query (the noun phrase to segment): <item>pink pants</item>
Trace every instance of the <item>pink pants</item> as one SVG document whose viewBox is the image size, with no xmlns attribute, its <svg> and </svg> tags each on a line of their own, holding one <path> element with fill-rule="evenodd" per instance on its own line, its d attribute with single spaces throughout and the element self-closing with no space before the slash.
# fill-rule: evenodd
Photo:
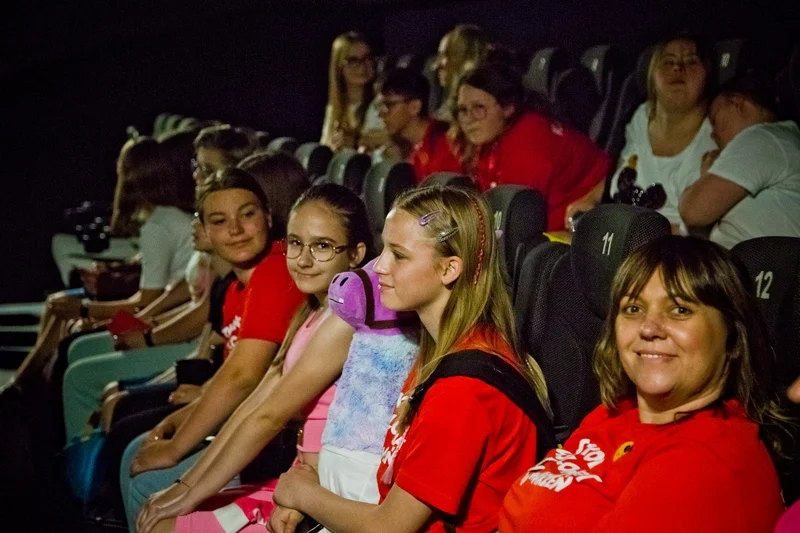
<svg viewBox="0 0 800 533">
<path fill-rule="evenodd" d="M 267 531 L 266 525 L 274 506 L 272 502 L 273 493 L 278 480 L 268 480 L 263 486 L 247 486 L 223 491 L 216 497 L 204 502 L 203 507 L 215 510 L 204 510 L 196 511 L 187 515 L 177 517 L 175 528 L 176 533 L 263 533 Z M 232 496 L 236 500 L 226 505 L 222 502 L 230 502 Z"/>
</svg>

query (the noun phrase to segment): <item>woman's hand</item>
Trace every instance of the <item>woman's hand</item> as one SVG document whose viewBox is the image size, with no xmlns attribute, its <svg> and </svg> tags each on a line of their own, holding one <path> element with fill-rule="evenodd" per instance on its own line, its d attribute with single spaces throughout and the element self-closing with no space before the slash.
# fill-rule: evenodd
<svg viewBox="0 0 800 533">
<path fill-rule="evenodd" d="M 202 392 L 202 387 L 197 385 L 181 384 L 169 397 L 169 403 L 173 405 L 184 405 L 190 403 L 200 396 Z"/>
<path fill-rule="evenodd" d="M 584 213 L 589 211 L 595 207 L 598 203 L 594 198 L 587 195 L 568 205 L 566 209 L 564 222 L 565 226 L 568 230 L 573 230 L 573 222 L 572 217 L 577 213 Z"/>
<path fill-rule="evenodd" d="M 293 533 L 300 522 L 305 518 L 303 514 L 296 510 L 275 505 L 268 522 L 268 530 L 272 533 Z"/>
<path fill-rule="evenodd" d="M 51 296 L 47 300 L 47 307 L 54 315 L 66 320 L 69 319 L 76 319 L 80 318 L 80 314 L 82 302 L 81 297 L 71 296 L 60 294 L 56 297 Z"/>
<path fill-rule="evenodd" d="M 273 496 L 273 501 L 278 505 L 289 508 L 298 509 L 302 508 L 302 501 L 304 496 L 315 487 L 319 485 L 319 477 L 317 471 L 309 465 L 305 464 L 301 464 L 293 467 L 283 474 L 280 477 Z"/>
<path fill-rule="evenodd" d="M 114 346 L 116 350 L 125 350 L 142 349 L 147 347 L 147 343 L 144 336 L 144 333 L 140 331 L 126 333 L 113 337 L 114 341 Z"/>
<path fill-rule="evenodd" d="M 143 472 L 154 470 L 170 468 L 176 465 L 180 459 L 173 448 L 171 440 L 167 439 L 162 439 L 155 436 L 152 441 L 143 443 L 138 453 L 132 462 L 130 470 L 133 477 Z"/>
<path fill-rule="evenodd" d="M 789 388 L 787 391 L 787 395 L 790 400 L 795 403 L 800 403 L 800 377 L 798 377 Z"/>
<path fill-rule="evenodd" d="M 711 167 L 716 160 L 720 154 L 720 150 L 715 150 L 704 153 L 701 160 L 701 176 L 705 175 Z"/>
<path fill-rule="evenodd" d="M 192 502 L 188 496 L 189 490 L 184 484 L 176 482 L 168 488 L 150 496 L 138 515 L 136 526 L 137 533 L 148 533 L 162 520 L 187 514 L 195 510 L 196 505 Z"/>
</svg>

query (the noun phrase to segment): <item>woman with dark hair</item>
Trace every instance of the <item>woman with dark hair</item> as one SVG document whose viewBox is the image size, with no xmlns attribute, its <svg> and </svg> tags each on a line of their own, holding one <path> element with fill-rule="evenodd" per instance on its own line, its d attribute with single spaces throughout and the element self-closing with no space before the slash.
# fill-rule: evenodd
<svg viewBox="0 0 800 533">
<path fill-rule="evenodd" d="M 713 88 L 713 70 L 709 52 L 701 39 L 682 34 L 663 41 L 657 45 L 649 64 L 647 84 L 647 101 L 639 106 L 625 129 L 625 143 L 610 188 L 611 197 L 616 201 L 655 209 L 668 218 L 673 226 L 673 232 L 681 232 L 681 219 L 678 210 L 678 203 L 683 190 L 700 178 L 703 154 L 717 148 L 711 137 L 712 129 L 706 114 Z M 605 184 L 599 184 L 594 190 L 568 207 L 566 217 L 576 212 L 589 210 L 601 200 Z"/>
<path fill-rule="evenodd" d="M 284 153 L 277 153 L 273 154 L 257 152 L 239 162 L 238 167 L 250 173 L 258 181 L 269 200 L 272 219 L 271 233 L 275 239 L 284 239 L 286 235 L 286 227 L 290 211 L 297 200 L 310 186 L 307 172 L 296 158 Z"/>
<path fill-rule="evenodd" d="M 564 215 L 567 205 L 586 194 L 606 177 L 610 167 L 609 158 L 583 134 L 546 116 L 543 112 L 527 107 L 526 94 L 519 72 L 507 64 L 486 64 L 468 72 L 459 80 L 457 91 L 457 104 L 453 111 L 454 120 L 450 134 L 453 144 L 467 171 L 474 176 L 480 190 L 487 190 L 498 185 L 511 184 L 529 186 L 541 192 L 547 202 L 548 212 L 548 231 L 564 230 Z"/>
<path fill-rule="evenodd" d="M 693 237 L 668 236 L 639 247 L 623 263 L 613 282 L 608 317 L 596 349 L 594 365 L 603 405 L 590 414 L 561 448 L 554 450 L 516 482 L 504 501 L 499 532 L 594 532 L 673 531 L 705 533 L 738 531 L 771 532 L 784 507 L 773 459 L 783 458 L 787 419 L 778 407 L 777 396 L 771 392 L 772 360 L 764 325 L 752 293 L 744 284 L 745 277 L 721 246 Z"/>
</svg>

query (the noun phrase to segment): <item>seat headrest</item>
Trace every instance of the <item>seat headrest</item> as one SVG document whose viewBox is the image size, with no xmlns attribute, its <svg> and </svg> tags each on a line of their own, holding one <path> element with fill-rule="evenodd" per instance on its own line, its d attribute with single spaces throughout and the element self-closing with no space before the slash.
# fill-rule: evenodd
<svg viewBox="0 0 800 533">
<path fill-rule="evenodd" d="M 644 99 L 647 95 L 648 79 L 649 66 L 657 45 L 650 45 L 640 53 L 637 59 L 635 69 L 635 74 L 639 93 Z"/>
<path fill-rule="evenodd" d="M 717 42 L 714 48 L 715 67 L 717 71 L 717 81 L 718 85 L 722 85 L 744 70 L 743 59 L 743 52 L 746 43 L 744 39 L 731 39 Z"/>
<path fill-rule="evenodd" d="M 588 132 L 601 100 L 596 85 L 594 76 L 585 66 L 581 65 L 562 72 L 553 83 L 552 93 L 553 101 L 559 116 L 563 117 L 574 127 L 584 133 Z"/>
<path fill-rule="evenodd" d="M 570 252 L 570 261 L 578 288 L 584 296 L 590 310 L 598 317 L 605 318 L 608 310 L 611 284 L 620 264 L 636 248 L 654 239 L 671 233 L 671 225 L 665 217 L 655 211 L 640 207 L 622 204 L 602 204 L 587 212 L 581 219 L 573 236 Z"/>
<path fill-rule="evenodd" d="M 295 156 L 308 173 L 311 180 L 326 173 L 328 165 L 333 156 L 333 152 L 328 146 L 315 142 L 308 142 L 299 146 L 295 152 Z"/>
<path fill-rule="evenodd" d="M 538 51 L 532 58 L 523 80 L 525 86 L 528 90 L 536 92 L 549 98 L 551 88 L 555 75 L 567 68 L 568 60 L 566 53 L 562 49 L 554 47 L 550 47 Z"/>
<path fill-rule="evenodd" d="M 532 245 L 541 240 L 542 234 L 547 230 L 547 213 L 546 202 L 539 191 L 518 185 L 502 185 L 486 191 L 486 196 L 494 217 L 495 226 L 500 232 L 498 242 L 501 256 L 508 268 L 509 275 L 513 274 L 513 266 L 516 259 L 519 245 Z"/>
<path fill-rule="evenodd" d="M 363 189 L 363 184 L 365 176 L 371 165 L 371 160 L 369 156 L 350 148 L 346 148 L 339 151 L 330 161 L 327 171 L 328 181 L 334 183 L 345 186 L 360 195 Z"/>
<path fill-rule="evenodd" d="M 613 67 L 611 59 L 612 50 L 610 45 L 599 45 L 588 48 L 582 55 L 580 61 L 594 76 L 599 94 L 605 94 L 606 86 L 605 82 L 607 74 Z"/>
<path fill-rule="evenodd" d="M 299 142 L 293 137 L 277 137 L 269 142 L 267 146 L 267 151 L 275 153 L 282 152 L 294 156 L 295 153 L 299 146 Z"/>
<path fill-rule="evenodd" d="M 422 182 L 421 186 L 446 186 L 464 187 L 470 189 L 477 190 L 477 186 L 474 181 L 469 176 L 455 172 L 437 172 L 430 175 Z"/>
<path fill-rule="evenodd" d="M 401 192 L 414 186 L 415 182 L 415 175 L 413 167 L 408 162 L 396 162 L 384 161 L 370 167 L 366 175 L 364 183 L 364 199 L 367 212 L 373 234 L 378 234 L 382 232 L 386 216 L 391 208 L 395 199 Z"/>
<path fill-rule="evenodd" d="M 731 253 L 742 262 L 748 273 L 756 293 L 757 300 L 761 309 L 772 337 L 774 338 L 779 329 L 781 321 L 791 314 L 800 312 L 800 237 L 761 237 L 741 242 L 732 248 Z"/>
</svg>

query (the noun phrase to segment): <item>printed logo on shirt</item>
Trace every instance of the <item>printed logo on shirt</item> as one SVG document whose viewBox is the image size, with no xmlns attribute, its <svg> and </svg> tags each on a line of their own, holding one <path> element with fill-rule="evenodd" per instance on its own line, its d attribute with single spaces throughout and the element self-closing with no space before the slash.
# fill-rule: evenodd
<svg viewBox="0 0 800 533">
<path fill-rule="evenodd" d="M 385 484 L 390 484 L 393 476 L 393 467 L 395 459 L 406 439 L 405 437 L 407 428 L 401 433 L 398 426 L 399 421 L 396 411 L 391 417 L 389 431 L 392 437 L 390 441 L 384 448 L 381 455 L 381 463 L 388 465 L 382 480 Z M 395 406 L 395 410 L 399 407 L 404 400 L 409 396 L 402 393 Z"/>
<path fill-rule="evenodd" d="M 230 353 L 238 340 L 238 336 L 237 334 L 241 324 L 241 317 L 237 314 L 229 325 L 222 328 L 222 336 L 227 339 L 225 347 L 226 353 Z"/>
<path fill-rule="evenodd" d="M 590 479 L 603 483 L 599 476 L 588 472 L 605 461 L 605 453 L 596 445 L 588 439 L 580 439 L 577 450 L 573 453 L 564 449 L 556 449 L 553 457 L 547 457 L 527 472 L 520 481 L 520 485 L 528 482 L 536 486 L 560 492 L 573 483 L 577 483 Z"/>
</svg>

